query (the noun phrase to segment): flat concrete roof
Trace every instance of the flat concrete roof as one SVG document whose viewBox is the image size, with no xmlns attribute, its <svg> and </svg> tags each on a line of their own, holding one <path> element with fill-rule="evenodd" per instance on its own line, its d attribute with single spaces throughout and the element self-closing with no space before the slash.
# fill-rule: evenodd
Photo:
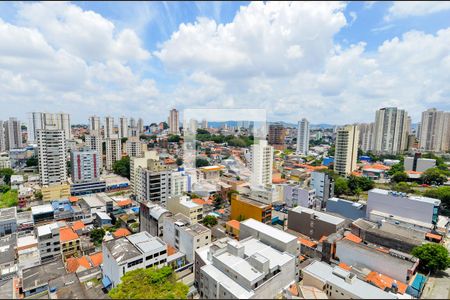
<svg viewBox="0 0 450 300">
<path fill-rule="evenodd" d="M 48 204 L 40 205 L 31 207 L 32 216 L 33 215 L 35 215 L 40 214 L 53 212 L 54 210 L 51 204 L 50 203 Z"/>
<path fill-rule="evenodd" d="M 64 264 L 61 259 L 56 259 L 55 261 L 33 267 L 23 270 L 23 290 L 26 291 L 42 286 L 47 285 L 49 281 L 53 279 L 58 278 L 66 274 L 67 274 Z"/>
<path fill-rule="evenodd" d="M 414 195 L 400 196 L 399 194 L 398 196 L 390 195 L 391 192 L 395 192 L 396 191 L 387 190 L 376 188 L 369 190 L 369 192 L 385 195 L 388 195 L 395 198 L 405 198 L 413 201 L 426 202 L 437 206 L 441 204 L 441 201 L 438 199 Z"/>
<path fill-rule="evenodd" d="M 304 207 L 300 206 L 290 209 L 293 211 L 299 213 L 305 212 L 305 213 L 314 215 L 319 219 L 325 222 L 337 225 L 342 223 L 345 222 L 345 219 L 326 213 L 318 211 Z"/>
<path fill-rule="evenodd" d="M 263 223 L 262 223 L 251 218 L 241 222 L 241 226 L 244 225 L 254 229 L 267 235 L 283 243 L 288 243 L 294 240 L 297 240 L 297 237 L 293 235 Z M 242 226 L 241 229 L 242 231 Z"/>
<path fill-rule="evenodd" d="M 17 215 L 17 211 L 16 207 L 9 207 L 11 208 L 6 208 L 0 209 L 0 221 L 4 221 L 12 219 L 16 219 Z"/>
</svg>

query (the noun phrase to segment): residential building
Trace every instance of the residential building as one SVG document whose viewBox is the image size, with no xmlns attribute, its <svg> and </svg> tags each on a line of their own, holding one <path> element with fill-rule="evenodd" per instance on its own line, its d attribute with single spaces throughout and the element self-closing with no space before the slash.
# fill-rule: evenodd
<svg viewBox="0 0 450 300">
<path fill-rule="evenodd" d="M 68 257 L 77 256 L 81 251 L 80 239 L 77 233 L 75 233 L 71 227 L 63 227 L 59 229 L 60 233 L 61 254 L 63 258 L 65 261 Z"/>
<path fill-rule="evenodd" d="M 140 202 L 145 201 L 158 202 L 163 204 L 166 203 L 171 191 L 171 173 L 169 170 L 169 166 L 164 164 L 157 159 L 147 158 L 155 155 L 151 152 L 147 152 L 145 158 L 138 158 L 134 159 L 132 158 L 130 167 L 132 174 L 132 186 L 136 196 L 136 200 Z"/>
<path fill-rule="evenodd" d="M 41 190 L 43 197 L 42 199 L 45 201 L 50 201 L 55 199 L 68 198 L 70 195 L 70 186 L 68 183 L 64 183 L 60 184 L 55 183 L 55 184 L 48 185 L 46 186 L 42 186 Z"/>
<path fill-rule="evenodd" d="M 17 208 L 15 207 L 9 207 L 11 208 L 6 208 L 0 209 L 0 237 L 11 234 L 12 233 L 17 232 Z"/>
<path fill-rule="evenodd" d="M 179 134 L 179 113 L 176 109 L 172 109 L 171 111 L 170 109 L 170 114 L 168 119 L 169 131 L 170 134 Z"/>
<path fill-rule="evenodd" d="M 141 142 L 138 136 L 132 136 L 127 139 L 127 140 L 125 144 L 126 146 L 126 154 L 131 157 L 139 157 L 143 156 L 144 150 L 145 152 L 147 148 L 147 144 L 145 142 Z"/>
<path fill-rule="evenodd" d="M 298 206 L 309 207 L 313 207 L 316 194 L 314 189 L 308 188 L 302 188 L 301 186 L 293 184 L 284 184 L 284 201 L 288 207 L 294 207 Z"/>
<path fill-rule="evenodd" d="M 251 185 L 256 186 L 264 186 L 272 184 L 272 177 L 273 169 L 272 171 L 273 159 L 273 147 L 268 145 L 267 141 L 263 140 L 259 140 L 258 143 L 252 145 L 249 164 L 251 172 L 250 181 Z"/>
<path fill-rule="evenodd" d="M 195 250 L 201 247 L 203 247 L 211 243 L 211 230 L 200 224 L 192 222 L 190 218 L 180 213 L 178 213 L 171 216 L 164 218 L 163 235 L 163 240 L 169 245 L 175 248 L 186 255 L 186 259 L 190 262 L 194 262 L 194 258 Z"/>
<path fill-rule="evenodd" d="M 100 157 L 97 151 L 84 148 L 77 151 L 71 151 L 71 171 L 72 179 L 73 183 L 81 183 L 94 182 L 99 181 L 100 177 Z"/>
<path fill-rule="evenodd" d="M 110 226 L 112 226 L 112 220 L 110 216 L 104 212 L 103 212 L 100 211 L 95 213 L 95 217 L 94 222 L 95 223 L 97 227 Z"/>
<path fill-rule="evenodd" d="M 197 168 L 199 172 L 199 180 L 219 181 L 220 177 L 221 174 L 225 168 L 224 166 L 220 165 L 212 165 L 214 166 L 209 166 L 201 167 Z"/>
<path fill-rule="evenodd" d="M 340 175 L 345 176 L 349 175 L 352 171 L 357 169 L 357 162 L 358 144 L 359 134 L 358 129 L 356 125 L 348 125 L 344 127 L 337 130 L 336 137 L 335 155 L 334 164 L 334 171 Z"/>
<path fill-rule="evenodd" d="M 315 191 L 315 196 L 321 200 L 323 205 L 330 197 L 334 197 L 334 179 L 329 174 L 325 172 L 320 172 L 314 171 L 312 172 L 311 173 L 311 186 Z"/>
<path fill-rule="evenodd" d="M 141 169 L 146 169 L 148 164 L 148 160 L 152 159 L 155 160 L 159 160 L 159 154 L 155 151 L 145 151 L 141 157 L 130 157 L 130 178 L 131 188 L 134 195 L 136 195 L 142 191 L 143 187 L 141 186 L 142 180 L 140 177 L 141 173 Z"/>
<path fill-rule="evenodd" d="M 375 127 L 374 144 L 373 149 L 375 153 L 393 154 L 397 154 L 402 152 L 407 149 L 407 139 L 409 132 L 409 127 L 408 115 L 405 110 L 401 110 L 395 107 L 387 107 L 381 109 L 376 112 Z"/>
<path fill-rule="evenodd" d="M 56 129 L 64 131 L 64 139 L 69 140 L 72 138 L 71 129 L 70 115 L 66 113 L 59 113 L 37 112 L 32 112 L 29 117 L 28 140 L 32 142 L 37 142 L 38 130 L 52 129 Z"/>
<path fill-rule="evenodd" d="M 313 286 L 325 292 L 330 299 L 395 299 L 398 298 L 394 295 L 384 291 L 360 279 L 354 274 L 338 266 L 333 267 L 324 262 L 313 260 L 312 263 L 302 269 L 303 286 Z"/>
<path fill-rule="evenodd" d="M 144 133 L 144 122 L 142 118 L 139 118 L 137 123 L 137 127 L 139 134 L 139 135 L 143 133 Z"/>
<path fill-rule="evenodd" d="M 436 160 L 434 159 L 421 158 L 421 154 L 419 153 L 415 153 L 414 157 L 405 157 L 404 160 L 404 167 L 405 171 L 425 172 L 428 169 L 436 167 Z"/>
<path fill-rule="evenodd" d="M 0 153 L 0 169 L 7 168 L 11 168 L 11 161 L 8 153 L 6 152 L 2 152 L 4 153 Z M 2 128 L 0 123 L 0 125 L 0 135 Z M 1 140 L 1 136 L 0 138 Z"/>
<path fill-rule="evenodd" d="M 31 211 L 33 222 L 36 225 L 40 223 L 45 223 L 50 222 L 54 220 L 54 212 L 53 208 L 51 204 L 45 204 L 43 205 L 31 206 Z"/>
<path fill-rule="evenodd" d="M 108 139 L 113 137 L 114 131 L 113 132 L 114 126 L 114 118 L 110 116 L 106 116 L 108 117 L 105 117 L 104 132 L 104 139 Z"/>
<path fill-rule="evenodd" d="M 240 241 L 232 240 L 228 240 L 225 247 L 218 249 L 214 246 L 202 248 L 204 254 L 203 261 L 204 265 L 200 269 L 200 279 L 197 284 L 201 299 L 220 299 L 224 298 L 231 299 L 266 298 L 276 298 L 283 290 L 296 281 L 296 275 L 295 256 L 286 252 L 282 252 L 255 238 L 249 237 Z"/>
<path fill-rule="evenodd" d="M 170 195 L 173 196 L 179 196 L 188 191 L 188 186 L 189 176 L 185 174 L 185 173 L 181 171 L 176 171 L 178 172 L 172 172 L 171 174 L 170 189 Z"/>
<path fill-rule="evenodd" d="M 148 232 L 145 231 L 105 242 L 102 244 L 103 260 L 103 265 L 102 270 L 106 280 L 105 281 L 111 283 L 112 287 L 116 286 L 121 282 L 121 278 L 126 272 L 142 268 L 159 267 L 164 267 L 167 263 L 167 245 L 158 237 L 151 236 Z"/>
<path fill-rule="evenodd" d="M 127 138 L 128 136 L 128 121 L 126 117 L 123 116 L 119 118 L 119 134 L 118 132 L 119 138 Z M 134 127 L 133 125 L 132 127 Z"/>
<path fill-rule="evenodd" d="M 388 250 L 388 252 L 380 251 L 378 248 L 370 246 L 360 242 L 355 242 L 345 238 L 340 240 L 336 241 L 336 258 L 341 262 L 359 269 L 364 268 L 381 273 L 385 274 L 393 278 L 402 282 L 408 282 L 414 274 L 419 264 L 419 260 L 414 256 L 394 250 Z"/>
<path fill-rule="evenodd" d="M 280 123 L 270 124 L 269 126 L 268 143 L 278 150 L 283 150 L 284 148 L 285 139 L 286 135 L 286 131 L 282 124 Z"/>
<path fill-rule="evenodd" d="M 450 127 L 450 112 L 439 111 L 435 108 L 431 108 L 422 113 L 421 127 L 421 131 L 419 139 L 419 147 L 421 150 L 438 152 L 447 151 L 449 148 L 449 136 L 448 132 Z"/>
<path fill-rule="evenodd" d="M 115 133 L 108 138 L 106 138 L 106 164 L 105 166 L 107 170 L 112 170 L 113 165 L 114 163 L 122 158 L 122 145 L 121 141 Z"/>
<path fill-rule="evenodd" d="M 100 117 L 94 115 L 94 116 L 89 117 L 89 126 L 90 134 L 94 133 L 95 131 L 100 137 L 101 129 Z"/>
<path fill-rule="evenodd" d="M 346 226 L 348 222 L 343 218 L 339 217 L 326 213 L 298 206 L 298 207 L 293 208 L 288 211 L 288 229 L 295 231 L 310 237 L 316 240 L 318 240 L 322 237 L 338 232 Z"/>
<path fill-rule="evenodd" d="M 48 126 L 48 129 L 41 129 L 37 131 L 38 157 L 40 181 L 42 185 L 56 185 L 65 184 L 67 180 L 66 148 L 65 135 L 64 131 L 53 127 Z"/>
<path fill-rule="evenodd" d="M 22 291 L 26 299 L 35 295 L 48 293 L 49 289 L 49 282 L 54 279 L 60 278 L 67 274 L 63 261 L 61 259 L 57 259 L 57 260 L 44 263 L 40 265 L 29 268 L 23 270 L 22 277 Z"/>
<path fill-rule="evenodd" d="M 361 218 L 365 218 L 366 214 L 366 205 L 361 203 L 333 197 L 328 199 L 326 203 L 326 212 L 333 213 L 341 215 L 342 217 L 354 220 Z"/>
<path fill-rule="evenodd" d="M 5 150 L 9 150 L 14 149 L 21 148 L 23 147 L 21 129 L 21 122 L 16 119 L 17 118 L 10 117 L 8 120 L 3 122 L 4 132 L 4 145 Z"/>
<path fill-rule="evenodd" d="M 0 120 L 0 153 L 4 153 L 2 152 L 6 151 L 5 139 L 4 130 L 4 124 L 2 120 Z"/>
<path fill-rule="evenodd" d="M 258 201 L 252 199 L 245 195 L 236 194 L 232 194 L 231 199 L 231 210 L 230 219 L 240 221 L 252 218 L 258 221 L 263 223 L 270 224 L 272 219 L 272 205 Z"/>
<path fill-rule="evenodd" d="M 192 201 L 189 196 L 174 196 L 168 198 L 167 205 L 167 209 L 173 214 L 181 213 L 190 219 L 191 224 L 195 224 L 203 219 L 203 205 L 200 205 Z"/>
<path fill-rule="evenodd" d="M 149 233 L 153 236 L 163 237 L 164 219 L 171 216 L 173 214 L 168 210 L 161 206 L 156 204 L 152 204 L 149 202 L 141 202 L 139 212 L 139 227 L 140 225 L 139 231 L 145 231 Z"/>
<path fill-rule="evenodd" d="M 368 195 L 366 217 L 370 220 L 374 220 L 374 216 L 371 215 L 375 212 L 379 212 L 391 215 L 414 220 L 429 224 L 436 224 L 438 219 L 439 209 L 441 202 L 440 200 L 431 198 L 413 195 L 409 195 L 403 193 L 375 188 L 369 191 Z"/>
<path fill-rule="evenodd" d="M 85 146 L 90 150 L 96 151 L 97 152 L 99 156 L 99 161 L 98 159 L 99 164 L 99 168 L 102 169 L 103 167 L 103 149 L 102 145 L 103 141 L 101 136 L 99 132 L 95 131 L 90 134 L 85 136 Z"/>
<path fill-rule="evenodd" d="M 374 148 L 374 139 L 375 127 L 375 123 L 360 123 L 362 124 L 358 124 L 359 134 L 359 146 L 363 152 L 372 151 Z"/>
<path fill-rule="evenodd" d="M 36 234 L 38 241 L 38 247 L 40 252 L 41 264 L 58 258 L 61 254 L 60 228 L 57 223 L 48 224 L 36 227 Z"/>
<path fill-rule="evenodd" d="M 309 145 L 310 134 L 309 123 L 307 119 L 303 118 L 302 120 L 298 122 L 297 143 L 297 154 L 308 155 Z"/>
</svg>

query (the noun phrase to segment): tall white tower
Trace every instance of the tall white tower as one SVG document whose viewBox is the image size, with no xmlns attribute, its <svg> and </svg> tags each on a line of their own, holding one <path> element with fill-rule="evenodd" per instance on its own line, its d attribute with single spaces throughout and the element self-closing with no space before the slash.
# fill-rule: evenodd
<svg viewBox="0 0 450 300">
<path fill-rule="evenodd" d="M 105 139 L 110 138 L 113 134 L 114 122 L 114 118 L 110 116 L 109 116 L 105 117 L 104 133 L 104 137 Z"/>
<path fill-rule="evenodd" d="M 256 144 L 251 145 L 250 162 L 251 175 L 250 182 L 252 186 L 264 186 L 272 184 L 272 174 L 273 156 L 274 150 L 272 146 L 270 146 L 266 140 L 258 140 L 260 141 Z"/>
<path fill-rule="evenodd" d="M 89 128 L 91 133 L 95 131 L 96 132 L 100 133 L 101 129 L 100 121 L 100 117 L 96 116 L 92 116 L 90 117 L 89 118 Z"/>
<path fill-rule="evenodd" d="M 119 138 L 124 138 L 128 137 L 128 121 L 126 117 L 121 117 L 119 121 Z"/>
<path fill-rule="evenodd" d="M 297 144 L 297 154 L 300 154 L 307 155 L 308 153 L 310 136 L 309 121 L 305 118 L 302 119 L 302 120 L 298 122 Z"/>
<path fill-rule="evenodd" d="M 344 127 L 337 130 L 336 137 L 336 142 L 334 164 L 334 171 L 342 176 L 348 176 L 351 172 L 357 168 L 357 157 L 358 149 L 359 131 L 357 125 L 348 125 Z"/>
<path fill-rule="evenodd" d="M 45 129 L 39 129 L 37 132 L 38 156 L 39 170 L 41 185 L 61 184 L 66 182 L 67 180 L 66 149 L 65 134 L 64 130 L 58 129 L 56 125 L 52 126 L 49 126 Z"/>
</svg>

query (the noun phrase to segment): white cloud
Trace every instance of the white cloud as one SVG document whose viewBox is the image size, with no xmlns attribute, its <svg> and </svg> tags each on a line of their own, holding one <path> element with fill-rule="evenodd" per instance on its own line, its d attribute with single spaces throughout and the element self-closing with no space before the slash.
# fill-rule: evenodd
<svg viewBox="0 0 450 300">
<path fill-rule="evenodd" d="M 395 1 L 388 11 L 388 14 L 385 18 L 387 21 L 398 18 L 402 18 L 412 16 L 422 16 L 431 14 L 443 11 L 450 10 L 450 2 L 446 1 Z"/>
</svg>

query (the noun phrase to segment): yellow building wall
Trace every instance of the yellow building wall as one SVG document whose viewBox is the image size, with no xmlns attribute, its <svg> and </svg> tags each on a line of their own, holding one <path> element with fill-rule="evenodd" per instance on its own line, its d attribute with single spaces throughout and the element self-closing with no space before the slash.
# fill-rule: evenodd
<svg viewBox="0 0 450 300">
<path fill-rule="evenodd" d="M 252 218 L 258 221 L 262 222 L 262 212 L 263 210 L 259 207 L 250 204 L 246 202 L 240 200 L 239 195 L 235 194 L 233 194 L 231 200 L 231 214 L 230 219 L 232 220 L 236 220 L 241 221 L 250 218 Z"/>
<path fill-rule="evenodd" d="M 231 226 L 227 224 L 226 225 L 226 232 L 233 235 L 234 237 L 239 238 L 240 230 L 237 228 Z"/>
<path fill-rule="evenodd" d="M 68 184 L 63 184 L 59 185 L 55 185 L 47 186 L 42 187 L 41 191 L 43 196 L 43 200 L 45 201 L 49 201 L 57 199 L 66 198 L 70 197 L 70 185 Z"/>
</svg>

